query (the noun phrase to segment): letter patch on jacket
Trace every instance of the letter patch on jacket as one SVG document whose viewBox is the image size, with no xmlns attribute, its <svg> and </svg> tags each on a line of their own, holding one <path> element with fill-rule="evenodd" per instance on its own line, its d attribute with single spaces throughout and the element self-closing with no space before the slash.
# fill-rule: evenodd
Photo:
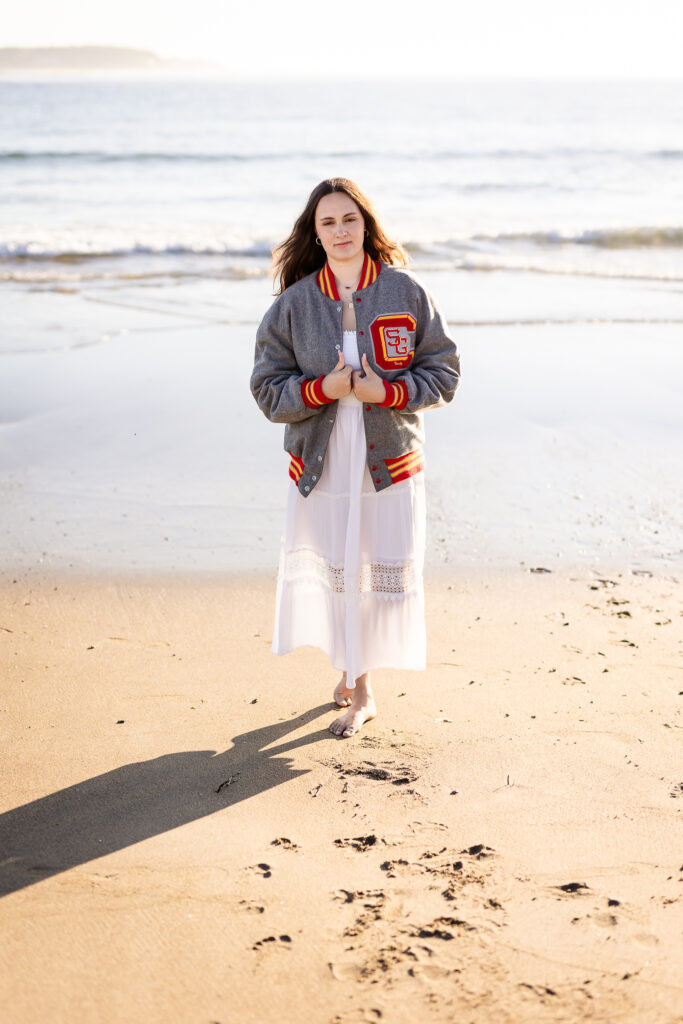
<svg viewBox="0 0 683 1024">
<path fill-rule="evenodd" d="M 417 326 L 415 318 L 410 313 L 382 314 L 374 320 L 370 328 L 374 346 L 375 360 L 379 367 L 386 370 L 394 370 L 408 367 L 414 355 L 414 334 Z"/>
</svg>

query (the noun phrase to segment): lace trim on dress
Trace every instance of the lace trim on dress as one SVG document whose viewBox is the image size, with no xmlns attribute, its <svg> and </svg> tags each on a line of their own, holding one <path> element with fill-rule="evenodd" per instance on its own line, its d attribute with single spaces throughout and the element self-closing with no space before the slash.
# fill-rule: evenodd
<svg viewBox="0 0 683 1024">
<path fill-rule="evenodd" d="M 337 594 L 344 594 L 347 589 L 346 584 L 348 580 L 350 591 L 361 594 L 371 594 L 391 598 L 401 597 L 418 589 L 419 580 L 414 561 L 398 564 L 375 562 L 363 564 L 358 574 L 351 575 L 342 567 L 335 566 L 326 559 L 309 549 L 297 549 L 290 552 L 283 552 L 280 573 L 285 582 L 305 581 L 318 584 Z"/>
</svg>

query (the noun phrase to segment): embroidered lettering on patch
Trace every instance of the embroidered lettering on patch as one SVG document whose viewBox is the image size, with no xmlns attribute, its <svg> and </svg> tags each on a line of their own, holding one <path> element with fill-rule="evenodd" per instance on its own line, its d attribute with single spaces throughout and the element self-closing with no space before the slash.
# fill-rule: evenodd
<svg viewBox="0 0 683 1024">
<path fill-rule="evenodd" d="M 411 337 L 416 329 L 416 320 L 410 313 L 398 313 L 381 315 L 375 319 L 371 325 L 371 333 L 373 340 L 376 364 L 382 369 L 393 370 L 408 367 L 415 353 L 411 343 Z"/>
</svg>

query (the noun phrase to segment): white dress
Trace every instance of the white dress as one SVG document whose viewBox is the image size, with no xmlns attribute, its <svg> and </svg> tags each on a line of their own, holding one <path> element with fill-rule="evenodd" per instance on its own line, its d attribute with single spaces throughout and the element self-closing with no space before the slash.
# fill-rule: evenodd
<svg viewBox="0 0 683 1024">
<path fill-rule="evenodd" d="M 366 462 L 366 447 L 362 405 L 352 393 L 340 400 L 320 480 L 310 495 L 304 498 L 291 481 L 279 569 L 272 651 L 282 655 L 307 644 L 325 650 L 335 668 L 346 673 L 350 689 L 361 674 L 377 668 L 425 669 L 425 637 L 423 575 L 425 527 L 424 478 L 421 472 L 376 493 Z M 346 363 L 359 370 L 360 364 L 355 331 L 343 331 L 343 350 Z"/>
</svg>

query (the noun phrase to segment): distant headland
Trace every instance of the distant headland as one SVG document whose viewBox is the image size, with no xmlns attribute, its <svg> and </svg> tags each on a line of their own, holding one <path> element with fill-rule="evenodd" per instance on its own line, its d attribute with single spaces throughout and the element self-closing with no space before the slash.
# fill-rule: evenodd
<svg viewBox="0 0 683 1024">
<path fill-rule="evenodd" d="M 163 59 L 151 51 L 124 47 L 86 45 L 84 46 L 52 47 L 10 47 L 0 48 L 0 72 L 17 71 L 119 71 L 144 70 L 159 71 L 170 70 L 185 65 L 185 62 Z"/>
</svg>

